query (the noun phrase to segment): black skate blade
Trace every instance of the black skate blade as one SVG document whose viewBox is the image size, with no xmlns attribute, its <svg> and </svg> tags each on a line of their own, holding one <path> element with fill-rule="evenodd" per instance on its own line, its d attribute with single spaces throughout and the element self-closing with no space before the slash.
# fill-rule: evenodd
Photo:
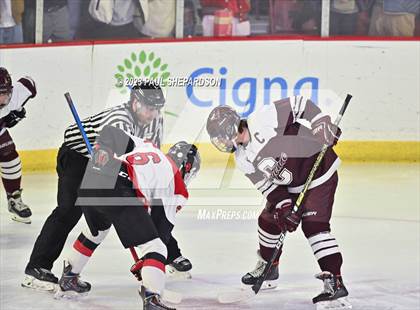
<svg viewBox="0 0 420 310">
<path fill-rule="evenodd" d="M 327 301 L 323 301 L 316 303 L 316 310 L 345 310 L 352 309 L 352 306 L 346 297 L 341 297 L 343 298 L 338 298 L 337 300 Z"/>
</svg>

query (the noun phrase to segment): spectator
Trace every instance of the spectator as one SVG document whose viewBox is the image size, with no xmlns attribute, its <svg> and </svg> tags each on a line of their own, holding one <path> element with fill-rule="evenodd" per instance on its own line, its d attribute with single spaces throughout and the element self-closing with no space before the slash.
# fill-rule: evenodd
<svg viewBox="0 0 420 310">
<path fill-rule="evenodd" d="M 35 1 L 31 0 L 24 0 L 24 10 L 22 19 L 22 23 L 23 41 L 26 43 L 35 43 L 35 8 L 36 4 Z"/>
<path fill-rule="evenodd" d="M 369 22 L 369 11 L 375 0 L 332 0 L 331 4 L 330 27 L 330 35 L 367 35 L 367 26 Z"/>
<path fill-rule="evenodd" d="M 322 4 L 320 0 L 312 0 L 310 1 L 295 1 L 296 5 L 294 10 L 289 13 L 292 20 L 292 26 L 294 30 L 300 33 L 309 34 L 313 34 L 320 35 L 320 30 L 321 14 Z"/>
<path fill-rule="evenodd" d="M 420 0 L 376 0 L 371 19 L 369 31 L 369 35 L 374 36 L 404 36 L 409 37 L 414 36 L 415 24 L 415 19 L 420 9 Z"/>
<path fill-rule="evenodd" d="M 331 3 L 330 28 L 330 35 L 354 35 L 355 33 L 357 22 L 358 12 L 360 11 L 356 0 L 333 0 Z"/>
<path fill-rule="evenodd" d="M 185 0 L 184 5 L 184 37 L 190 37 L 195 35 L 196 33 L 196 29 L 197 21 L 199 20 L 198 13 L 197 14 L 199 4 L 197 1 L 199 0 Z"/>
<path fill-rule="evenodd" d="M 67 0 L 44 0 L 44 6 L 43 29 L 43 42 L 45 43 L 50 41 L 67 41 L 72 39 L 70 28 L 69 9 L 68 11 Z"/>
<path fill-rule="evenodd" d="M 72 39 L 72 35 L 70 30 L 69 13 L 67 5 L 67 0 L 44 0 L 43 17 L 43 31 L 42 35 L 44 43 L 60 41 L 67 41 Z M 36 1 L 26 0 L 25 3 L 24 18 L 23 22 L 24 26 L 24 38 L 26 42 L 35 42 L 35 30 L 36 8 Z"/>
<path fill-rule="evenodd" d="M 416 19 L 416 23 L 414 35 L 416 37 L 420 37 L 420 15 L 417 15 Z"/>
<path fill-rule="evenodd" d="M 375 2 L 375 0 L 356 0 L 358 6 L 359 12 L 356 25 L 355 34 L 357 36 L 367 36 L 369 31 L 370 16 L 372 11 L 372 8 Z"/>
<path fill-rule="evenodd" d="M 148 9 L 147 7 L 148 15 L 144 23 L 141 28 L 141 33 L 146 36 L 153 37 L 169 37 L 174 35 L 175 24 L 176 6 L 176 1 L 160 0 L 154 0 L 148 2 Z"/>
<path fill-rule="evenodd" d="M 134 16 L 136 12 L 141 11 L 141 4 L 140 0 L 121 0 L 105 1 L 91 0 L 90 4 L 86 1 L 84 2 L 85 6 L 82 10 L 83 20 L 78 37 L 84 39 L 90 39 L 137 38 L 141 36 L 141 35 L 134 25 Z"/>
<path fill-rule="evenodd" d="M 215 33 L 214 29 L 215 21 L 215 14 L 217 15 L 222 10 L 229 10 L 232 15 L 232 36 L 246 36 L 250 35 L 250 23 L 248 18 L 248 14 L 251 9 L 250 0 L 201 0 L 202 12 L 203 17 L 202 21 L 203 29 L 203 36 L 213 36 Z"/>
<path fill-rule="evenodd" d="M 291 33 L 295 31 L 292 26 L 293 20 L 292 20 L 290 12 L 295 11 L 297 5 L 296 1 L 292 0 L 270 0 L 270 9 L 269 13 L 270 17 L 270 33 Z"/>
<path fill-rule="evenodd" d="M 0 0 L 0 44 L 21 43 L 23 42 L 22 23 L 22 15 L 24 8 L 24 4 L 23 0 L 13 0 L 15 1 L 7 0 Z"/>
<path fill-rule="evenodd" d="M 82 0 L 70 0 L 69 2 L 68 0 L 69 21 L 71 36 L 74 39 L 79 31 L 79 29 L 81 22 L 81 15 L 82 5 L 84 1 Z"/>
</svg>

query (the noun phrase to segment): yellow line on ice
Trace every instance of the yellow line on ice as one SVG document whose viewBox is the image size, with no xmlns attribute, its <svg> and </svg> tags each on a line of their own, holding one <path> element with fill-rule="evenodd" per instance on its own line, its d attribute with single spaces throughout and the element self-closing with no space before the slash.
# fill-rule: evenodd
<svg viewBox="0 0 420 310">
<path fill-rule="evenodd" d="M 341 159 L 345 162 L 420 162 L 420 141 L 341 141 L 335 148 Z M 18 151 L 22 161 L 24 172 L 51 171 L 55 171 L 56 161 L 57 149 L 47 149 L 45 150 L 26 150 Z M 219 152 L 209 143 L 198 143 L 198 147 L 202 158 L 202 167 L 234 167 L 234 160 L 232 155 Z M 163 151 L 169 150 L 169 145 L 163 145 Z"/>
</svg>

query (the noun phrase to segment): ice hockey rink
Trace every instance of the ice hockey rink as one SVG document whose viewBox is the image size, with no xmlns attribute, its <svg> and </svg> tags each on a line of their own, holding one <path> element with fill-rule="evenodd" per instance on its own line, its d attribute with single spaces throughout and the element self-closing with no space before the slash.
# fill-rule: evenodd
<svg viewBox="0 0 420 310">
<path fill-rule="evenodd" d="M 257 237 L 256 230 L 256 219 L 262 207 L 263 199 L 245 177 L 236 170 L 204 167 L 192 186 L 189 204 L 179 215 L 174 233 L 183 252 L 193 262 L 192 279 L 186 280 L 168 279 L 167 288 L 183 294 L 183 300 L 176 309 L 282 309 L 298 310 L 315 309 L 310 300 L 322 289 L 322 282 L 312 277 L 319 269 L 306 240 L 300 231 L 287 235 L 284 252 L 280 264 L 280 285 L 276 290 L 261 292 L 255 297 L 244 302 L 226 305 L 217 302 L 217 293 L 240 288 L 240 276 L 253 269 L 256 262 Z M 420 309 L 420 206 L 420 164 L 403 164 L 379 163 L 360 164 L 344 163 L 339 171 L 340 178 L 332 222 L 332 229 L 344 255 L 343 278 L 350 293 L 349 297 L 354 309 L 397 310 Z M 129 271 L 132 261 L 129 251 L 122 249 L 114 230 L 96 251 L 81 277 L 93 285 L 90 295 L 77 301 L 55 300 L 51 294 L 38 292 L 20 287 L 24 269 L 34 242 L 44 221 L 55 206 L 56 177 L 53 173 L 23 175 L 24 201 L 30 205 L 34 213 L 31 226 L 12 222 L 8 215 L 5 197 L 1 196 L 0 256 L 1 262 L 0 278 L 1 309 L 142 309 L 141 301 L 136 291 L 138 284 Z M 67 239 L 66 249 L 52 270 L 57 275 L 61 275 L 62 261 L 81 229 L 85 227 L 83 218 Z"/>
</svg>

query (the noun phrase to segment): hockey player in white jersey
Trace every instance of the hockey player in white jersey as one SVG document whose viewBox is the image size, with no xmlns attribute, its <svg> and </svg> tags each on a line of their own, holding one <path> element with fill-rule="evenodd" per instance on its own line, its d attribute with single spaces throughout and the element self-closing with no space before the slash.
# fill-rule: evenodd
<svg viewBox="0 0 420 310">
<path fill-rule="evenodd" d="M 175 222 L 175 215 L 185 204 L 188 198 L 187 183 L 198 173 L 200 166 L 200 157 L 196 147 L 185 142 L 180 142 L 171 147 L 167 156 L 151 143 L 136 137 L 130 137 L 122 131 L 113 127 L 105 126 L 98 138 L 92 160 L 89 164 L 79 192 L 77 204 L 81 206 L 89 228 L 74 243 L 71 256 L 66 260 L 62 277 L 59 282 L 58 296 L 78 294 L 85 294 L 90 291 L 91 285 L 79 279 L 79 275 L 96 248 L 102 242 L 113 225 L 122 243 L 125 248 L 136 247 L 139 251 L 141 259 L 130 269 L 142 283 L 139 292 L 143 300 L 144 309 L 152 310 L 163 309 L 170 309 L 161 302 L 160 295 L 164 288 L 167 251 L 165 243 L 170 238 Z"/>
<path fill-rule="evenodd" d="M 83 138 L 77 125 L 73 124 L 64 131 L 64 141 L 57 154 L 57 173 L 58 177 L 57 198 L 57 206 L 51 213 L 45 221 L 33 247 L 29 260 L 25 268 L 25 275 L 21 285 L 25 287 L 37 290 L 48 291 L 54 290 L 58 279 L 51 271 L 54 263 L 60 256 L 68 235 L 82 216 L 82 210 L 75 205 L 79 188 L 90 156 Z M 166 101 L 161 87 L 157 84 L 152 82 L 143 81 L 131 89 L 129 102 L 106 109 L 82 120 L 82 124 L 89 140 L 93 144 L 101 129 L 107 125 L 113 126 L 123 130 L 131 135 L 146 139 L 154 143 L 157 147 L 161 146 L 163 133 L 163 115 L 162 110 Z M 168 263 L 180 271 L 187 271 L 192 268 L 190 261 L 182 255 L 177 242 L 172 236 L 168 244 Z"/>
<path fill-rule="evenodd" d="M 27 224 L 31 223 L 31 210 L 23 201 L 21 196 L 22 192 L 21 183 L 21 162 L 13 140 L 8 130 L 20 122 L 26 115 L 26 111 L 24 107 L 28 100 L 35 97 L 37 92 L 34 81 L 29 77 L 21 77 L 13 86 L 11 78 L 6 68 L 0 67 L 0 167 L 2 180 L 6 193 L 8 208 L 13 220 Z"/>
</svg>

